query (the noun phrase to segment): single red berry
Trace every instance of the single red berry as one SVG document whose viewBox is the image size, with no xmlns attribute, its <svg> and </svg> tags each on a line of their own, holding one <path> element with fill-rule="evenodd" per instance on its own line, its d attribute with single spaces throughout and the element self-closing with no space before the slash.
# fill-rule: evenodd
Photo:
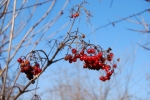
<svg viewBox="0 0 150 100">
<path fill-rule="evenodd" d="M 99 61 L 97 60 L 96 59 L 94 63 L 97 65 L 99 64 Z"/>
<path fill-rule="evenodd" d="M 92 56 L 87 56 L 88 60 L 88 61 L 92 61 Z"/>
<path fill-rule="evenodd" d="M 24 69 L 25 71 L 29 71 L 30 69 L 30 67 L 29 66 L 25 66 Z"/>
<path fill-rule="evenodd" d="M 72 55 L 70 53 L 68 56 L 69 59 L 72 59 Z"/>
<path fill-rule="evenodd" d="M 80 60 L 83 61 L 83 56 L 80 56 Z"/>
<path fill-rule="evenodd" d="M 114 63 L 113 68 L 116 68 L 118 66 L 115 64 Z"/>
<path fill-rule="evenodd" d="M 114 73 L 114 69 L 112 69 L 111 72 Z"/>
<path fill-rule="evenodd" d="M 95 49 L 93 49 L 95 48 L 91 49 L 91 53 L 95 54 L 93 53 L 95 53 Z"/>
<path fill-rule="evenodd" d="M 96 68 L 97 65 L 94 63 L 93 62 L 92 67 Z"/>
<path fill-rule="evenodd" d="M 108 55 L 112 58 L 115 56 L 113 55 L 115 54 L 111 53 Z"/>
<path fill-rule="evenodd" d="M 20 63 L 22 63 L 23 59 L 22 61 L 22 58 L 18 58 L 17 61 Z"/>
<path fill-rule="evenodd" d="M 87 51 L 88 54 L 92 53 L 92 50 L 89 48 Z"/>
<path fill-rule="evenodd" d="M 69 59 L 69 63 L 72 63 L 72 59 Z"/>
<path fill-rule="evenodd" d="M 103 63 L 101 62 L 99 62 L 99 66 L 102 67 L 103 65 Z"/>
<path fill-rule="evenodd" d="M 67 54 L 64 58 L 66 61 L 70 58 L 68 56 Z"/>
<path fill-rule="evenodd" d="M 109 78 L 112 74 L 112 72 L 110 70 L 108 73 L 107 71 L 107 76 L 109 76 Z"/>
<path fill-rule="evenodd" d="M 87 59 L 87 55 L 85 53 L 83 56 L 83 60 L 86 61 Z"/>
<path fill-rule="evenodd" d="M 100 52 L 98 53 L 98 57 L 100 57 L 101 58 L 103 54 L 104 53 Z"/>
<path fill-rule="evenodd" d="M 30 64 L 29 60 L 25 60 L 24 62 L 26 65 L 30 65 Z"/>
<path fill-rule="evenodd" d="M 40 67 L 39 62 L 38 64 L 36 61 L 35 66 Z"/>
<path fill-rule="evenodd" d="M 42 69 L 38 68 L 38 73 L 41 73 L 42 71 Z"/>
<path fill-rule="evenodd" d="M 110 77 L 109 76 L 105 76 L 104 79 L 105 80 L 110 80 Z"/>
<path fill-rule="evenodd" d="M 38 68 L 40 67 L 35 66 L 34 69 L 34 71 L 38 71 Z"/>
<path fill-rule="evenodd" d="M 76 53 L 78 54 L 75 54 L 76 59 L 77 58 L 80 58 L 80 54 Z"/>
<path fill-rule="evenodd" d="M 107 58 L 108 61 L 112 61 L 112 58 L 110 57 Z"/>
<path fill-rule="evenodd" d="M 106 81 L 104 76 L 101 76 L 99 79 L 102 81 Z"/>
<path fill-rule="evenodd" d="M 77 58 L 73 58 L 72 61 L 75 62 L 77 61 Z"/>
<path fill-rule="evenodd" d="M 84 50 L 81 50 L 80 53 L 82 55 L 84 55 Z"/>
<path fill-rule="evenodd" d="M 76 54 L 77 50 L 73 48 L 72 51 L 73 54 Z"/>
<path fill-rule="evenodd" d="M 25 72 L 24 68 L 22 66 L 21 71 L 22 73 Z"/>
<path fill-rule="evenodd" d="M 96 61 L 96 56 L 91 56 L 91 60 L 94 61 Z"/>
</svg>

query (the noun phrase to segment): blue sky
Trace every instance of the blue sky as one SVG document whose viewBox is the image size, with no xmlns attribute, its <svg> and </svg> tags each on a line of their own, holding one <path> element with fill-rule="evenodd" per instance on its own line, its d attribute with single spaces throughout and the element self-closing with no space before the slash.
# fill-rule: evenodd
<svg viewBox="0 0 150 100">
<path fill-rule="evenodd" d="M 120 22 L 115 24 L 115 26 L 110 25 L 107 27 L 102 28 L 98 30 L 93 33 L 93 30 L 110 22 L 112 22 L 131 15 L 142 11 L 148 8 L 150 4 L 142 0 L 112 0 L 114 1 L 111 8 L 110 7 L 111 0 L 102 0 L 100 3 L 100 0 L 87 0 L 89 4 L 86 4 L 84 7 L 92 13 L 93 17 L 90 18 L 91 24 L 87 23 L 85 14 L 82 9 L 82 14 L 77 19 L 72 30 L 75 31 L 78 27 L 80 32 L 85 33 L 87 42 L 89 39 L 90 42 L 100 46 L 105 49 L 111 47 L 116 59 L 121 57 L 121 61 L 118 64 L 118 66 L 121 71 L 117 70 L 114 79 L 121 81 L 121 86 L 126 84 L 125 79 L 127 74 L 128 76 L 132 68 L 132 75 L 131 79 L 132 81 L 129 85 L 130 90 L 131 94 L 137 94 L 137 96 L 145 98 L 150 91 L 149 89 L 145 90 L 144 89 L 148 88 L 148 80 L 146 80 L 146 75 L 149 75 L 150 67 L 149 58 L 150 60 L 150 53 L 142 48 L 136 43 L 143 44 L 149 41 L 149 34 L 143 34 L 127 30 L 127 28 L 140 30 L 144 30 L 144 27 L 142 25 L 138 25 L 131 22 L 125 21 Z M 41 92 L 47 87 L 52 87 L 44 77 L 50 75 L 54 76 L 55 75 L 49 71 L 53 70 L 59 73 L 59 68 L 68 70 L 71 75 L 70 80 L 76 76 L 77 69 L 75 68 L 77 64 L 70 64 L 67 62 L 61 61 L 49 67 L 46 72 L 41 76 L 39 85 L 41 88 L 37 92 Z M 64 11 L 63 10 L 64 14 L 60 18 L 46 33 L 44 37 L 48 36 L 59 29 L 63 25 L 70 20 L 69 16 L 69 9 L 76 4 L 80 4 L 82 0 L 72 0 L 68 4 Z M 50 4 L 51 3 L 47 3 L 42 5 L 38 7 L 31 21 L 26 28 L 22 31 L 20 36 L 16 39 L 17 41 L 13 41 L 14 44 L 18 42 L 18 38 L 19 40 L 35 22 L 37 22 L 46 11 Z M 39 26 L 35 28 L 34 32 L 35 32 L 48 22 L 52 20 L 58 13 L 65 2 L 65 0 L 58 0 L 51 13 L 48 16 Z M 81 72 L 90 74 L 90 81 L 94 81 L 97 85 L 101 84 L 106 85 L 98 80 L 100 73 L 98 72 L 89 71 L 82 69 L 82 63 L 78 61 Z M 144 18 L 145 22 L 150 23 L 150 12 L 146 12 L 138 16 L 129 19 L 131 20 L 138 21 L 135 19 L 141 20 L 141 18 Z M 26 16 L 30 10 L 26 8 L 19 16 L 16 21 L 16 26 L 19 26 L 19 20 L 26 20 Z M 59 37 L 60 35 L 64 35 L 68 30 L 71 24 L 71 21 L 66 27 L 55 35 L 51 39 Z M 46 41 L 41 41 L 35 49 L 42 49 L 48 52 Z M 63 51 L 56 57 L 59 58 L 65 55 L 67 51 Z M 22 53 L 23 49 L 22 48 L 15 58 L 18 58 Z M 34 0 L 27 2 L 26 6 L 33 4 Z M 29 47 L 24 54 L 27 54 L 31 50 L 32 46 Z M 40 34 L 32 39 L 35 41 L 39 38 Z M 16 27 L 15 31 L 19 30 Z M 16 3 L 20 4 L 20 1 Z M 24 77 L 23 75 L 20 77 Z M 32 88 L 35 86 L 31 86 Z M 72 68 L 69 67 L 74 67 Z M 112 79 L 113 81 L 113 76 Z M 44 94 L 43 97 L 44 99 Z"/>
</svg>

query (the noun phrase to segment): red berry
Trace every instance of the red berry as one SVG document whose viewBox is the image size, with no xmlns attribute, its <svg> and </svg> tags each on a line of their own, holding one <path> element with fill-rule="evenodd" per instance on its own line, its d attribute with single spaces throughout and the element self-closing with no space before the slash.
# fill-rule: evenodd
<svg viewBox="0 0 150 100">
<path fill-rule="evenodd" d="M 110 70 L 108 73 L 107 71 L 107 76 L 109 76 L 109 78 L 112 74 L 112 72 Z"/>
<path fill-rule="evenodd" d="M 112 58 L 115 56 L 113 55 L 115 54 L 111 53 L 108 55 Z"/>
<path fill-rule="evenodd" d="M 106 81 L 104 76 L 101 76 L 99 79 L 102 81 Z"/>
<path fill-rule="evenodd" d="M 99 61 L 97 60 L 96 59 L 94 63 L 97 65 L 99 64 Z"/>
<path fill-rule="evenodd" d="M 83 61 L 83 56 L 80 56 L 80 60 Z"/>
<path fill-rule="evenodd" d="M 118 66 L 115 64 L 114 63 L 113 68 L 116 68 Z"/>
<path fill-rule="evenodd" d="M 103 63 L 101 62 L 99 62 L 99 66 L 102 67 L 103 65 Z"/>
<path fill-rule="evenodd" d="M 109 61 L 112 61 L 112 58 L 110 57 L 106 59 Z"/>
<path fill-rule="evenodd" d="M 87 51 L 88 54 L 92 53 L 92 50 L 89 48 Z"/>
<path fill-rule="evenodd" d="M 36 61 L 35 66 L 40 67 L 39 62 L 38 64 Z"/>
<path fill-rule="evenodd" d="M 112 69 L 111 72 L 114 73 L 114 69 Z"/>
<path fill-rule="evenodd" d="M 76 54 L 77 50 L 73 48 L 72 51 L 73 54 Z"/>
<path fill-rule="evenodd" d="M 26 60 L 23 62 L 27 65 L 30 65 L 30 62 L 27 60 Z"/>
<path fill-rule="evenodd" d="M 21 68 L 21 71 L 22 73 L 25 72 L 24 68 Z"/>
<path fill-rule="evenodd" d="M 24 61 L 20 58 L 19 58 L 16 60 L 20 63 L 22 63 Z"/>
<path fill-rule="evenodd" d="M 94 61 L 96 61 L 96 56 L 91 56 L 91 60 Z"/>
<path fill-rule="evenodd" d="M 34 71 L 38 71 L 39 67 L 35 66 L 34 69 Z"/>
<path fill-rule="evenodd" d="M 42 69 L 38 68 L 38 73 L 41 73 L 42 71 Z"/>
<path fill-rule="evenodd" d="M 103 54 L 104 53 L 100 52 L 98 53 L 98 57 L 100 57 L 101 58 Z"/>
<path fill-rule="evenodd" d="M 76 60 L 78 59 L 74 57 L 72 60 L 74 62 L 78 61 Z"/>
<path fill-rule="evenodd" d="M 81 50 L 80 53 L 82 55 L 84 55 L 84 50 Z"/>
<path fill-rule="evenodd" d="M 72 59 L 69 59 L 69 63 L 72 63 Z"/>
<path fill-rule="evenodd" d="M 68 56 L 69 59 L 72 59 L 72 55 L 70 53 Z"/>
<path fill-rule="evenodd" d="M 30 69 L 30 67 L 29 66 L 25 66 L 24 69 L 25 71 L 29 71 Z"/>
<path fill-rule="evenodd" d="M 76 53 L 78 54 L 75 54 L 76 59 L 77 58 L 80 58 L 80 54 Z"/>
<path fill-rule="evenodd" d="M 104 79 L 105 80 L 110 80 L 110 77 L 109 76 L 105 76 Z"/>
<path fill-rule="evenodd" d="M 93 53 L 95 53 L 95 49 L 91 49 L 91 53 L 95 54 Z"/>
<path fill-rule="evenodd" d="M 64 58 L 66 61 L 70 58 L 68 56 L 67 54 Z"/>
</svg>

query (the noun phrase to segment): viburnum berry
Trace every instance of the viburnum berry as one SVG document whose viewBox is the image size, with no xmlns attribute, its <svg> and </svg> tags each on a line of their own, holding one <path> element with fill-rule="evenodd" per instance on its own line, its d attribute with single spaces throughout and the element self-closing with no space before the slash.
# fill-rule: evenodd
<svg viewBox="0 0 150 100">
<path fill-rule="evenodd" d="M 22 58 L 18 58 L 17 60 L 20 64 L 21 62 L 22 64 L 23 60 Z"/>
<path fill-rule="evenodd" d="M 35 66 L 40 67 L 39 62 L 38 64 L 36 61 Z"/>
<path fill-rule="evenodd" d="M 84 50 L 81 50 L 80 53 L 82 55 L 84 55 Z"/>
<path fill-rule="evenodd" d="M 21 68 L 21 71 L 22 73 L 25 72 L 24 68 Z"/>
<path fill-rule="evenodd" d="M 72 61 L 75 62 L 77 61 L 77 58 L 73 58 Z"/>
<path fill-rule="evenodd" d="M 95 49 L 93 49 L 95 48 L 91 49 L 91 53 L 95 54 L 93 53 L 95 53 Z"/>
<path fill-rule="evenodd" d="M 104 53 L 100 52 L 98 53 L 98 57 L 100 57 L 101 58 L 103 54 Z"/>
<path fill-rule="evenodd" d="M 84 57 L 83 59 L 83 56 L 80 56 L 80 60 L 83 61 Z"/>
<path fill-rule="evenodd" d="M 72 63 L 72 59 L 69 59 L 69 63 Z"/>
<path fill-rule="evenodd" d="M 38 73 L 41 73 L 42 71 L 42 69 L 38 68 Z"/>
<path fill-rule="evenodd" d="M 88 54 L 92 53 L 92 50 L 89 48 L 87 51 Z"/>
<path fill-rule="evenodd" d="M 25 66 L 24 69 L 24 71 L 29 71 L 30 70 L 30 66 Z"/>
<path fill-rule="evenodd" d="M 73 54 L 76 54 L 77 50 L 73 48 L 72 51 Z"/>
<path fill-rule="evenodd" d="M 107 71 L 107 76 L 109 76 L 109 78 L 112 74 L 112 72 L 110 70 L 108 73 Z"/>
<path fill-rule="evenodd" d="M 113 55 L 115 54 L 111 53 L 108 55 L 112 58 L 115 56 Z"/>
<path fill-rule="evenodd" d="M 118 66 L 115 64 L 114 63 L 113 68 L 116 68 Z"/>
<path fill-rule="evenodd" d="M 79 13 L 76 13 L 75 16 L 78 17 L 79 15 Z"/>
<path fill-rule="evenodd" d="M 85 38 L 85 36 L 86 35 L 82 34 L 82 38 Z"/>
<path fill-rule="evenodd" d="M 75 18 L 79 16 L 79 13 L 74 13 L 76 14 L 72 14 L 71 17 L 71 18 Z"/>
<path fill-rule="evenodd" d="M 102 75 L 99 79 L 102 81 L 105 81 L 105 77 L 103 76 Z"/>
<path fill-rule="evenodd" d="M 72 59 L 72 55 L 70 53 L 68 56 L 69 59 Z"/>
<path fill-rule="evenodd" d="M 23 62 L 27 65 L 30 65 L 30 62 L 27 60 L 26 60 Z"/>
<path fill-rule="evenodd" d="M 80 58 L 80 54 L 76 53 L 78 54 L 75 54 L 76 59 L 77 58 Z"/>
<path fill-rule="evenodd" d="M 25 63 L 21 63 L 20 65 L 21 69 L 23 67 L 25 67 Z"/>
<path fill-rule="evenodd" d="M 66 60 L 70 59 L 69 58 L 67 54 L 64 58 Z"/>
</svg>

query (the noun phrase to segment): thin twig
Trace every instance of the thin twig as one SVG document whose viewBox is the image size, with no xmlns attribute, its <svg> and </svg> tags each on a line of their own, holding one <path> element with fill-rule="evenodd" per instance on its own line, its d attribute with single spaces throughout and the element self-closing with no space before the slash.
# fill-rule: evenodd
<svg viewBox="0 0 150 100">
<path fill-rule="evenodd" d="M 113 21 L 109 23 L 99 27 L 95 29 L 92 33 L 93 33 L 102 28 L 106 27 L 110 25 L 113 25 L 114 27 L 115 24 L 128 19 L 136 16 L 146 12 L 150 10 L 150 9 L 145 9 L 147 10 L 144 10 L 140 12 L 129 16 L 116 21 Z M 90 34 L 91 34 L 91 33 L 90 32 Z"/>
</svg>

